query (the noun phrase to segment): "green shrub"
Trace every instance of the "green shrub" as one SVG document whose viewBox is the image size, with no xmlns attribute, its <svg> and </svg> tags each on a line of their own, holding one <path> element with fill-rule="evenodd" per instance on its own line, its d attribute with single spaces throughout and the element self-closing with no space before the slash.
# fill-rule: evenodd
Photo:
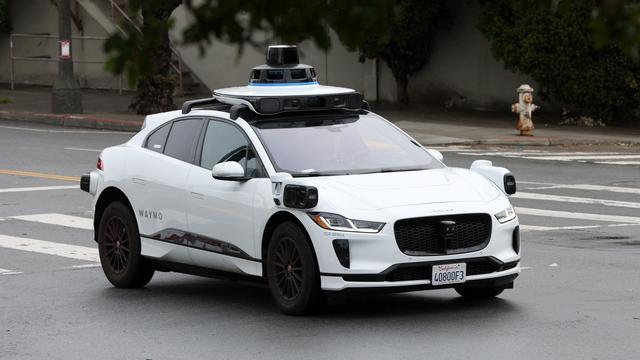
<svg viewBox="0 0 640 360">
<path fill-rule="evenodd" d="M 10 17 L 8 7 L 8 1 L 6 0 L 0 0 L 0 32 L 10 33 L 12 29 L 10 21 Z"/>
<path fill-rule="evenodd" d="M 585 115 L 608 122 L 629 120 L 636 116 L 640 107 L 640 76 L 639 67 L 617 47 L 596 48 L 589 26 L 595 2 L 558 0 L 536 1 L 510 0 L 489 1 L 481 1 L 481 12 L 479 28 L 490 41 L 493 55 L 504 63 L 506 68 L 529 76 L 539 84 L 542 96 L 558 103 L 575 115 Z"/>
</svg>

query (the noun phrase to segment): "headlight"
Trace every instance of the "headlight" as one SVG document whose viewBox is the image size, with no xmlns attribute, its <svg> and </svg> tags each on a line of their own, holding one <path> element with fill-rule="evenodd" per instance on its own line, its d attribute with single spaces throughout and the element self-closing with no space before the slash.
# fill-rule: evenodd
<svg viewBox="0 0 640 360">
<path fill-rule="evenodd" d="M 516 218 L 516 215 L 514 210 L 512 206 L 510 204 L 506 209 L 494 215 L 496 218 L 500 223 L 504 223 L 512 220 Z"/>
<path fill-rule="evenodd" d="M 307 213 L 316 224 L 324 229 L 330 230 L 352 232 L 377 233 L 384 227 L 385 223 L 350 219 L 344 217 L 340 215 L 328 213 Z"/>
</svg>

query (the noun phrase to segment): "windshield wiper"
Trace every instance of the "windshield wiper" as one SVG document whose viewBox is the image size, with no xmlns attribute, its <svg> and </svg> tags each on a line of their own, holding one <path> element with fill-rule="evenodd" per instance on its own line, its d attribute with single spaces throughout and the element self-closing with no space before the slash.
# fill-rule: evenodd
<svg viewBox="0 0 640 360">
<path fill-rule="evenodd" d="M 294 177 L 309 177 L 328 176 L 332 174 L 321 173 L 316 171 L 315 171 L 311 171 L 313 172 L 295 173 L 291 175 Z"/>
<path fill-rule="evenodd" d="M 423 170 L 425 169 L 417 168 L 418 169 L 412 168 L 404 168 L 399 169 L 387 168 L 380 168 L 375 170 L 359 173 L 362 174 L 382 173 L 397 172 L 412 171 L 416 171 Z"/>
</svg>

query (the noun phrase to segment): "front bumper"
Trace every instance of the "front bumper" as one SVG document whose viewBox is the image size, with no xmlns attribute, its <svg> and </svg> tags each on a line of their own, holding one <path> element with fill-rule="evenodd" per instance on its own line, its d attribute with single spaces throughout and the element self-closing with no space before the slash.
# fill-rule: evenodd
<svg viewBox="0 0 640 360">
<path fill-rule="evenodd" d="M 486 204 L 469 204 L 463 208 L 459 207 L 454 210 L 445 205 L 431 205 L 419 206 L 393 211 L 387 211 L 383 214 L 384 218 L 373 218 L 373 214 L 367 218 L 373 221 L 380 221 L 388 223 L 380 232 L 376 234 L 328 231 L 320 228 L 305 213 L 298 217 L 305 227 L 313 244 L 320 272 L 322 289 L 329 291 L 339 291 L 347 289 L 396 288 L 411 290 L 412 287 L 425 288 L 442 288 L 447 286 L 431 286 L 431 270 L 433 265 L 440 264 L 467 263 L 468 268 L 466 282 L 455 286 L 471 286 L 479 281 L 503 278 L 516 278 L 520 271 L 519 263 L 520 257 L 519 235 L 517 218 L 505 223 L 499 223 L 492 215 L 491 237 L 485 247 L 469 252 L 420 256 L 406 254 L 401 251 L 396 241 L 394 231 L 394 222 L 400 219 L 424 216 L 439 206 L 453 214 L 476 213 L 495 213 L 505 204 L 500 204 L 488 209 Z M 341 261 L 334 245 L 335 240 L 348 243 L 349 261 Z M 482 261 L 486 266 L 480 271 L 469 271 L 477 265 L 481 265 Z M 411 276 L 402 276 L 403 271 L 412 272 Z M 514 279 L 506 281 L 507 285 Z"/>
<path fill-rule="evenodd" d="M 394 266 L 379 274 L 361 275 L 354 276 L 334 274 L 321 274 L 321 278 L 322 288 L 327 291 L 363 291 L 398 292 L 422 290 L 451 288 L 454 287 L 489 287 L 512 288 L 514 279 L 518 277 L 520 270 L 519 262 L 503 264 L 500 269 L 507 269 L 484 274 L 470 275 L 466 276 L 466 282 L 462 283 L 447 285 L 432 285 L 430 279 L 430 273 L 431 266 L 441 263 L 446 263 L 451 261 L 439 261 L 417 264 L 403 264 Z M 407 267 L 421 267 L 428 269 L 425 273 L 425 279 L 404 281 L 394 281 L 388 277 L 397 269 Z M 470 263 L 480 259 L 469 259 Z"/>
</svg>

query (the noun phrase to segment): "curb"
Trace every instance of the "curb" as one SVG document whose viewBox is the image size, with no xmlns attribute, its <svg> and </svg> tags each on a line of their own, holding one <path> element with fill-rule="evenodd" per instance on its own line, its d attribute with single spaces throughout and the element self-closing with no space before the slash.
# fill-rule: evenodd
<svg viewBox="0 0 640 360">
<path fill-rule="evenodd" d="M 597 145 L 640 145 L 640 141 L 605 140 L 603 139 L 583 139 L 561 138 L 529 138 L 524 140 L 512 139 L 507 140 L 503 139 L 495 139 L 479 140 L 476 144 L 483 145 L 519 146 L 564 146 Z"/>
<path fill-rule="evenodd" d="M 142 125 L 141 121 L 106 118 L 87 115 L 54 114 L 44 113 L 21 112 L 0 111 L 0 120 L 5 120 L 26 122 L 37 123 L 70 127 L 88 128 L 93 129 L 123 131 L 127 131 L 136 132 L 140 130 Z"/>
</svg>

